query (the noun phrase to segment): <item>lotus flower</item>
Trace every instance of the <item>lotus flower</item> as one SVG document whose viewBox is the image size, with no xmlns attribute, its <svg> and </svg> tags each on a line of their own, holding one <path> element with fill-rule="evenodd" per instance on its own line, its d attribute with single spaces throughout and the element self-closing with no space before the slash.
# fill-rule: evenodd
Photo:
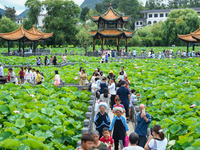
<svg viewBox="0 0 200 150">
<path fill-rule="evenodd" d="M 193 57 L 188 57 L 191 58 Z"/>
<path fill-rule="evenodd" d="M 172 64 L 175 65 L 177 64 Z"/>
<path fill-rule="evenodd" d="M 123 62 L 118 62 L 121 64 Z"/>
<path fill-rule="evenodd" d="M 141 71 L 144 72 L 144 70 Z"/>
<path fill-rule="evenodd" d="M 137 66 L 137 64 L 134 65 Z"/>
<path fill-rule="evenodd" d="M 171 60 L 171 58 L 168 59 Z"/>
<path fill-rule="evenodd" d="M 74 80 L 78 80 L 78 79 L 77 75 L 74 79 Z"/>
<path fill-rule="evenodd" d="M 37 102 L 37 99 L 35 99 L 33 100 Z"/>
<path fill-rule="evenodd" d="M 199 77 L 198 79 L 200 79 Z"/>
<path fill-rule="evenodd" d="M 193 65 L 190 66 L 193 67 Z"/>
<path fill-rule="evenodd" d="M 164 75 L 163 78 L 165 77 Z"/>
<path fill-rule="evenodd" d="M 144 68 L 144 65 L 143 66 Z"/>
<path fill-rule="evenodd" d="M 157 59 L 160 60 L 160 58 Z"/>
<path fill-rule="evenodd" d="M 157 63 L 157 61 L 154 62 Z"/>
<path fill-rule="evenodd" d="M 180 68 L 179 70 L 181 70 Z"/>
<path fill-rule="evenodd" d="M 192 108 L 196 107 L 196 104 L 194 104 L 189 107 Z"/>
<path fill-rule="evenodd" d="M 107 62 L 110 63 L 110 62 L 111 61 Z"/>
<path fill-rule="evenodd" d="M 198 66 L 200 64 L 195 64 Z"/>
<path fill-rule="evenodd" d="M 159 83 L 161 83 L 160 80 Z"/>
<path fill-rule="evenodd" d="M 141 74 L 139 71 L 138 74 Z"/>
<path fill-rule="evenodd" d="M 12 111 L 15 113 L 20 113 L 20 111 L 14 110 L 16 111 Z"/>
<path fill-rule="evenodd" d="M 189 84 L 189 82 L 184 82 L 187 84 Z"/>
<path fill-rule="evenodd" d="M 32 94 L 29 96 L 34 97 L 34 95 Z"/>
<path fill-rule="evenodd" d="M 146 60 L 145 60 L 146 62 L 148 61 Z"/>
</svg>

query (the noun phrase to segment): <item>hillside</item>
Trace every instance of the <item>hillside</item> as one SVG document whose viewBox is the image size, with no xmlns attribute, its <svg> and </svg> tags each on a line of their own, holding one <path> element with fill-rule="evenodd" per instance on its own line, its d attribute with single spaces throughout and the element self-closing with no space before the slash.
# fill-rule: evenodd
<svg viewBox="0 0 200 150">
<path fill-rule="evenodd" d="M 3 17 L 5 14 L 5 10 L 0 8 L 0 12 Z"/>
<path fill-rule="evenodd" d="M 96 4 L 100 2 L 101 4 L 103 0 L 84 0 L 84 2 L 79 6 L 82 8 L 86 7 L 87 5 L 88 8 L 92 8 L 94 10 Z"/>
</svg>

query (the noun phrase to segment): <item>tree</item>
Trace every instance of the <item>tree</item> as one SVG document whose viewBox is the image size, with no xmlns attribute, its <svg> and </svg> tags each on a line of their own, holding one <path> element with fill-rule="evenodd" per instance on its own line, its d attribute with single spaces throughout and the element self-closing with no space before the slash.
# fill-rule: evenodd
<svg viewBox="0 0 200 150">
<path fill-rule="evenodd" d="M 103 5 L 101 3 L 97 3 L 95 7 L 95 9 L 98 13 L 102 13 L 103 9 Z"/>
<path fill-rule="evenodd" d="M 57 43 L 59 46 L 65 44 L 73 44 L 74 42 L 75 36 L 78 32 L 77 24 L 78 22 L 78 17 L 80 13 L 80 9 L 78 5 L 73 2 L 75 1 L 61 0 L 47 0 L 43 1 L 43 3 L 45 5 L 47 12 L 48 16 L 44 18 L 44 28 L 46 32 L 51 32 L 55 33 L 53 35 L 54 47 Z"/>
<path fill-rule="evenodd" d="M 111 0 L 112 7 L 115 9 L 118 9 L 118 5 L 120 0 Z"/>
<path fill-rule="evenodd" d="M 83 27 L 76 36 L 76 38 L 78 41 L 79 45 L 85 49 L 85 55 L 87 52 L 87 50 L 90 45 L 91 45 L 92 41 L 91 35 L 89 33 L 85 28 L 86 27 Z"/>
<path fill-rule="evenodd" d="M 84 7 L 84 9 L 83 7 L 80 15 L 80 19 L 83 21 L 86 21 L 86 16 L 89 12 L 90 9 L 88 7 Z"/>
<path fill-rule="evenodd" d="M 5 14 L 6 17 L 11 19 L 12 21 L 16 21 L 16 16 L 15 15 L 16 11 L 14 7 L 12 8 L 5 6 L 6 9 Z"/>
<path fill-rule="evenodd" d="M 145 8 L 152 10 L 153 9 L 164 9 L 166 7 L 164 3 L 163 4 L 163 0 L 148 0 L 150 1 L 146 1 Z"/>
<path fill-rule="evenodd" d="M 23 21 L 23 29 L 24 27 L 27 31 L 28 30 L 32 28 L 32 24 L 30 20 L 31 19 L 28 19 L 24 18 Z"/>
<path fill-rule="evenodd" d="M 0 12 L 0 20 L 2 18 L 2 14 Z"/>
<path fill-rule="evenodd" d="M 40 1 L 41 0 L 27 0 L 25 4 L 25 5 L 29 10 L 27 14 L 30 21 L 32 25 L 37 25 L 38 23 L 38 16 L 40 15 L 42 4 Z"/>
<path fill-rule="evenodd" d="M 179 45 L 181 44 L 179 38 L 178 40 L 177 34 L 189 34 L 189 33 L 194 31 L 197 30 L 200 23 L 200 19 L 196 11 L 192 9 L 179 9 L 175 10 L 172 10 L 169 15 L 166 21 L 164 22 L 163 27 L 163 33 L 164 37 L 163 37 L 166 44 L 167 45 Z"/>
</svg>

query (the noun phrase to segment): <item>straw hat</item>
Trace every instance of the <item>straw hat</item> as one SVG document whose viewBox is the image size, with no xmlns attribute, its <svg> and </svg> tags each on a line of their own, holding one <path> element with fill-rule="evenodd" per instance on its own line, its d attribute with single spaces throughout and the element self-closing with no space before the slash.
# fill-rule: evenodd
<svg viewBox="0 0 200 150">
<path fill-rule="evenodd" d="M 110 69 L 109 73 L 113 73 L 112 69 L 111 71 Z"/>
<path fill-rule="evenodd" d="M 121 113 L 123 113 L 123 109 L 120 107 L 116 107 L 112 110 L 116 113 L 116 111 L 121 111 Z"/>
<path fill-rule="evenodd" d="M 108 107 L 107 103 L 103 102 L 100 102 L 98 105 L 99 110 L 101 106 L 104 106 L 106 110 Z"/>
</svg>

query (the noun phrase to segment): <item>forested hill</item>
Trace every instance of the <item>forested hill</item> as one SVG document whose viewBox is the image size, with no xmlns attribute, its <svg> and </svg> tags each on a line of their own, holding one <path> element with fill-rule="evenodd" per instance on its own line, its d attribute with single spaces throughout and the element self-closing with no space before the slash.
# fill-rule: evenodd
<svg viewBox="0 0 200 150">
<path fill-rule="evenodd" d="M 81 5 L 80 7 L 83 8 L 87 6 L 88 8 L 92 8 L 94 10 L 96 4 L 100 2 L 101 4 L 103 0 L 84 0 L 84 1 Z"/>
<path fill-rule="evenodd" d="M 5 10 L 0 8 L 0 13 L 3 17 L 5 14 Z"/>
</svg>

